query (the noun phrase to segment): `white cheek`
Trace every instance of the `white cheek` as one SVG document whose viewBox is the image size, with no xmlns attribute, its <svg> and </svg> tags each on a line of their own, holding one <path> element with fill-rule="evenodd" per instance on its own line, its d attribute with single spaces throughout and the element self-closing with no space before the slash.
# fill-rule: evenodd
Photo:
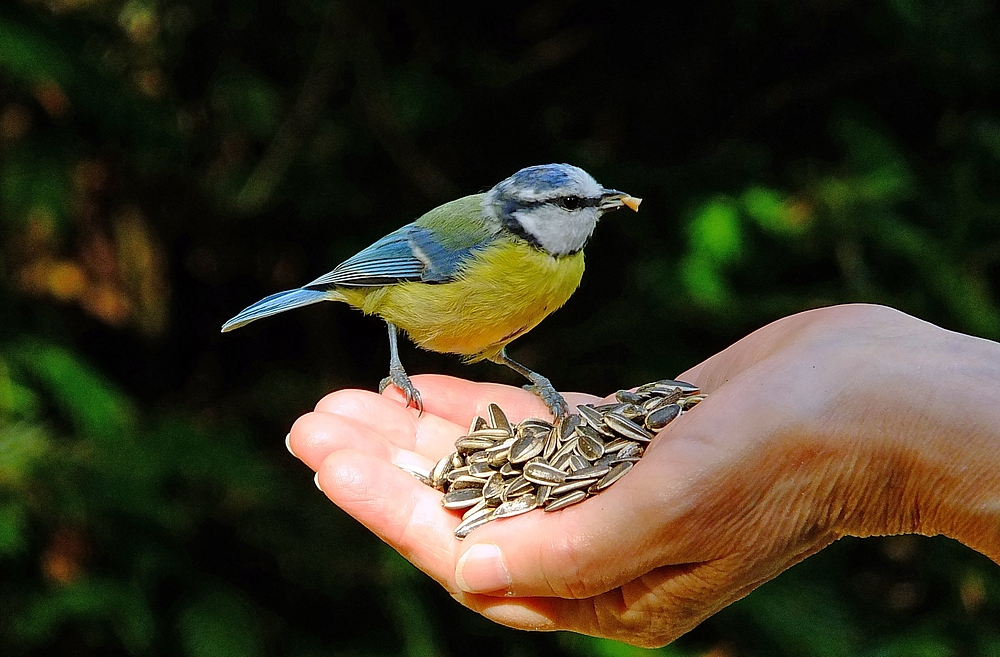
<svg viewBox="0 0 1000 657">
<path fill-rule="evenodd" d="M 528 233 L 534 236 L 545 250 L 554 255 L 561 255 L 576 252 L 583 248 L 595 228 L 599 215 L 596 208 L 585 208 L 570 212 L 564 210 L 556 206 L 543 206 L 517 212 L 514 215 Z"/>
</svg>

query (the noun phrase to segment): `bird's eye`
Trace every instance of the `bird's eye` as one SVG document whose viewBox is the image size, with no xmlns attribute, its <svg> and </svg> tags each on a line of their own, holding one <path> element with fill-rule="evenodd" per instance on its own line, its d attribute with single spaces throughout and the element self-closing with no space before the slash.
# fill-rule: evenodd
<svg viewBox="0 0 1000 657">
<path fill-rule="evenodd" d="M 559 205 L 563 208 L 567 210 L 575 210 L 581 207 L 582 203 L 580 198 L 577 196 L 567 196 L 559 198 Z"/>
</svg>

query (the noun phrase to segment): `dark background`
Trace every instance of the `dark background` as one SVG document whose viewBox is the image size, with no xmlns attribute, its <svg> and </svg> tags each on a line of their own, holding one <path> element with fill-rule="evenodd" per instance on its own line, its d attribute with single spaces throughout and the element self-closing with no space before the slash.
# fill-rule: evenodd
<svg viewBox="0 0 1000 657">
<path fill-rule="evenodd" d="M 307 282 L 384 234 L 444 201 L 488 188 L 523 166 L 556 161 L 582 165 L 602 183 L 645 198 L 640 214 L 611 214 L 597 229 L 582 287 L 564 308 L 511 348 L 511 356 L 548 375 L 559 388 L 604 393 L 678 373 L 765 323 L 801 309 L 848 301 L 882 302 L 955 330 L 1000 339 L 1000 10 L 987 0 L 751 0 L 642 4 L 555 0 L 497 3 L 217 0 L 7 0 L 0 5 L 0 654 L 223 656 L 413 655 L 624 656 L 645 651 L 565 633 L 537 635 L 507 630 L 468 612 L 316 492 L 309 471 L 286 453 L 281 441 L 294 419 L 332 388 L 375 386 L 388 367 L 383 324 L 339 305 L 314 306 L 220 336 L 221 323 L 264 295 Z M 658 655 L 1000 656 L 1000 573 L 995 564 L 947 539 L 895 538 L 841 541 L 730 607 Z M 420 352 L 406 344 L 402 355 L 410 373 L 435 372 L 520 384 L 515 375 L 489 363 L 466 367 L 452 357 Z"/>
</svg>

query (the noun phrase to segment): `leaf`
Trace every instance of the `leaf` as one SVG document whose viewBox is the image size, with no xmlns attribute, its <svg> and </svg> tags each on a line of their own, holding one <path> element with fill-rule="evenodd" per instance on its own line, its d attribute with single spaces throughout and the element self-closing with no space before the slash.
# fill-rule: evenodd
<svg viewBox="0 0 1000 657">
<path fill-rule="evenodd" d="M 114 388 L 105 378 L 66 349 L 55 345 L 35 340 L 27 339 L 7 349 L 10 361 L 37 380 L 41 388 L 51 396 L 55 404 L 67 417 L 79 433 L 93 437 L 112 438 L 128 430 L 136 422 L 136 411 L 124 394 Z"/>
</svg>

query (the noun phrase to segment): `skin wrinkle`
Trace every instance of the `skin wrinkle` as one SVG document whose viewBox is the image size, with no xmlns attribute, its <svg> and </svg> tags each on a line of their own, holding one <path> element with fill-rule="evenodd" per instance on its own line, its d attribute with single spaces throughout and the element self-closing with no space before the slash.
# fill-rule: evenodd
<svg viewBox="0 0 1000 657">
<path fill-rule="evenodd" d="M 560 563 L 562 572 L 553 574 L 545 573 L 545 580 L 549 582 L 556 582 L 552 586 L 554 594 L 561 598 L 580 599 L 591 597 L 595 593 L 588 592 L 581 583 L 586 579 L 580 575 L 584 572 L 578 555 L 587 554 L 587 541 L 582 537 L 578 537 L 574 543 L 572 533 L 558 532 L 559 540 L 559 545 L 550 544 L 553 551 L 557 556 L 553 558 L 547 558 L 543 556 L 540 562 L 544 572 L 546 564 Z M 560 521 L 565 517 L 564 513 Z"/>
</svg>

